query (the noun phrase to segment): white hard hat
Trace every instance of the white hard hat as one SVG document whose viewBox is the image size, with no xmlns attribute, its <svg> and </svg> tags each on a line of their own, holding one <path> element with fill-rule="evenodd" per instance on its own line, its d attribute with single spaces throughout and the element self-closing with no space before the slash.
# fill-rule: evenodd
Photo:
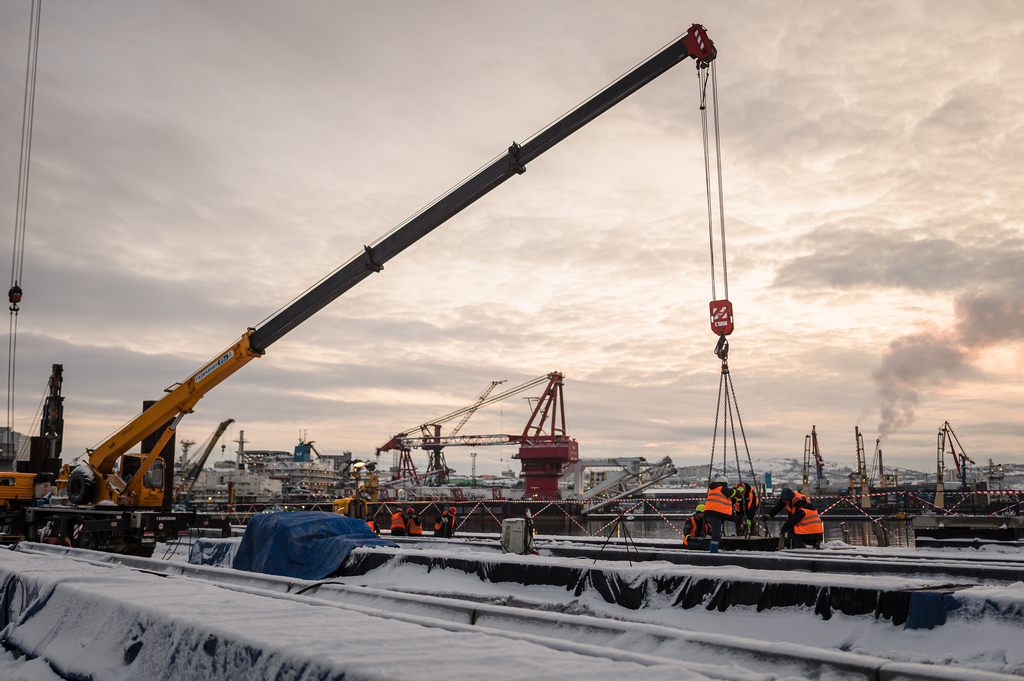
<svg viewBox="0 0 1024 681">
<path fill-rule="evenodd" d="M 714 476 L 712 481 L 715 483 L 719 483 L 728 484 L 728 479 L 723 475 L 719 474 Z"/>
</svg>

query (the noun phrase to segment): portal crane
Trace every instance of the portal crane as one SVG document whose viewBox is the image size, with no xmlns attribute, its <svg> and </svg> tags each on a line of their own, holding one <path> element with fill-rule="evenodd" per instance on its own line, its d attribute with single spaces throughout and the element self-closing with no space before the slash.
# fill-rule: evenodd
<svg viewBox="0 0 1024 681">
<path fill-rule="evenodd" d="M 214 449 L 218 441 L 230 425 L 235 422 L 233 418 L 221 422 L 210 437 L 209 441 L 199 457 L 182 479 L 175 491 L 175 501 L 179 502 L 191 493 L 197 480 L 211 453 Z"/>
<path fill-rule="evenodd" d="M 864 447 L 863 436 L 859 431 L 859 427 L 855 426 L 856 461 L 857 461 L 856 472 L 856 482 L 852 473 L 850 477 L 850 495 L 854 494 L 853 490 L 857 488 L 861 507 L 866 508 L 871 508 L 870 486 L 868 480 L 865 449 Z"/>
<path fill-rule="evenodd" d="M 812 424 L 812 432 L 805 436 L 805 441 L 803 475 L 803 492 L 806 496 L 810 492 L 809 474 L 812 456 L 813 457 L 816 480 L 814 488 L 814 493 L 819 495 L 823 492 L 821 484 L 822 480 L 824 463 L 820 453 L 816 431 L 816 426 Z"/>
<path fill-rule="evenodd" d="M 522 434 L 519 453 L 513 457 L 521 460 L 525 483 L 525 499 L 560 499 L 559 482 L 563 469 L 579 460 L 578 442 L 567 435 L 563 391 L 563 373 L 553 372 L 548 375 L 549 382 Z"/>
<path fill-rule="evenodd" d="M 431 477 L 431 469 L 423 477 L 418 474 L 409 454 L 413 448 L 423 448 L 429 451 L 442 449 L 447 446 L 473 446 L 511 444 L 519 444 L 520 438 L 514 435 L 456 435 L 471 414 L 493 403 L 500 402 L 540 385 L 550 378 L 548 374 L 533 379 L 490 397 L 493 388 L 506 381 L 497 381 L 471 404 L 419 426 L 401 432 L 376 449 L 377 455 L 389 451 L 395 451 L 395 460 L 392 470 L 393 477 L 384 486 L 409 483 L 419 485 Z M 461 417 L 461 421 L 451 434 L 441 436 L 440 425 Z M 420 435 L 414 436 L 409 433 L 420 430 Z"/>
<path fill-rule="evenodd" d="M 66 487 L 69 499 L 74 505 L 109 504 L 136 508 L 144 503 L 142 492 L 143 478 L 172 437 L 183 416 L 193 412 L 198 402 L 210 391 L 254 359 L 262 357 L 273 344 L 311 316 L 374 273 L 380 272 L 387 262 L 507 180 L 526 171 L 526 165 L 648 83 L 685 60 L 693 58 L 699 67 L 709 65 L 718 53 L 703 27 L 695 23 L 679 38 L 522 144 L 513 143 L 503 154 L 372 245 L 362 251 L 256 328 L 248 328 L 241 337 L 187 378 L 166 388 L 166 395 L 96 447 L 87 451 L 88 459 L 76 467 L 64 466 L 57 486 Z M 115 471 L 119 461 L 131 448 L 162 429 L 162 433 L 130 480 L 122 479 Z M 146 500 L 153 507 L 160 503 Z"/>
<path fill-rule="evenodd" d="M 968 490 L 967 475 L 967 464 L 975 465 L 974 461 L 965 455 L 963 448 L 948 421 L 945 421 L 939 430 L 937 438 L 938 442 L 938 468 L 940 477 L 945 470 L 944 459 L 945 450 L 947 445 L 952 456 L 957 475 L 960 479 L 962 490 Z"/>
<path fill-rule="evenodd" d="M 447 467 L 443 452 L 444 444 L 422 445 L 429 453 L 427 470 L 424 479 L 425 485 L 446 485 L 449 481 L 449 473 L 453 471 Z M 448 437 L 456 436 L 471 416 L 479 409 L 493 389 L 506 381 L 493 381 L 466 410 L 460 421 L 452 430 Z M 425 437 L 440 438 L 440 432 L 441 426 L 439 422 L 424 424 L 419 427 Z M 433 429 L 432 434 L 429 429 Z"/>
</svg>

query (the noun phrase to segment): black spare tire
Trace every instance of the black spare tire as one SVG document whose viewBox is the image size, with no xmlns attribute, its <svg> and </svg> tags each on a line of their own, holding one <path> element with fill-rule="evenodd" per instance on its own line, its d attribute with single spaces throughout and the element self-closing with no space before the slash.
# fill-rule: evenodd
<svg viewBox="0 0 1024 681">
<path fill-rule="evenodd" d="M 85 471 L 77 468 L 71 472 L 68 481 L 68 497 L 72 504 L 79 505 L 90 505 L 93 503 L 95 488 L 95 480 L 91 471 Z"/>
</svg>

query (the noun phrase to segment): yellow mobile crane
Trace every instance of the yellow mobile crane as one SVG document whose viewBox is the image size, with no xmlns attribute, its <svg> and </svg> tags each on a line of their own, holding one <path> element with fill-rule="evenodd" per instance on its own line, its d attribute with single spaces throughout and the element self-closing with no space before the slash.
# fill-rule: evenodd
<svg viewBox="0 0 1024 681">
<path fill-rule="evenodd" d="M 521 145 L 514 142 L 502 155 L 371 246 L 364 246 L 361 252 L 257 328 L 250 328 L 235 342 L 186 379 L 165 389 L 166 395 L 94 449 L 87 450 L 87 460 L 75 467 L 64 465 L 56 483 L 75 507 L 113 507 L 132 511 L 138 525 L 146 525 L 142 513 L 158 505 L 155 494 L 148 492 L 146 476 L 185 415 L 193 412 L 197 403 L 211 390 L 254 359 L 261 357 L 274 342 L 370 275 L 383 269 L 384 264 L 452 217 L 512 177 L 524 173 L 527 164 L 648 83 L 683 61 L 694 58 L 698 69 L 707 69 L 718 53 L 702 26 L 694 23 L 686 33 Z M 128 450 L 163 429 L 151 451 L 132 456 Z"/>
</svg>

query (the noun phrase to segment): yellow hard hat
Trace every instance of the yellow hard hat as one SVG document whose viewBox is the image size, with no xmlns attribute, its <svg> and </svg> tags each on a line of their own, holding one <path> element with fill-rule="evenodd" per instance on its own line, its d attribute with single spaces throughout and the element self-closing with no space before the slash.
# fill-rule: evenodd
<svg viewBox="0 0 1024 681">
<path fill-rule="evenodd" d="M 704 512 L 705 509 L 704 504 L 700 504 L 696 507 L 696 511 L 699 512 Z"/>
</svg>

